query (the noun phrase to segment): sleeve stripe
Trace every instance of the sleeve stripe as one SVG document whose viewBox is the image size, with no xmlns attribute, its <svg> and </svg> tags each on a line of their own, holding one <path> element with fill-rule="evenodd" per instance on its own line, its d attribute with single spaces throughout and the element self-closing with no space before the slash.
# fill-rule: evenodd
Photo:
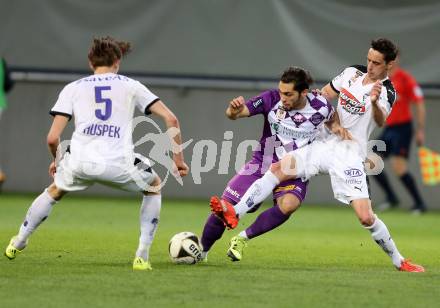
<svg viewBox="0 0 440 308">
<path fill-rule="evenodd" d="M 330 84 L 331 88 L 337 93 L 339 94 L 341 92 L 337 90 L 333 84 L 333 81 L 331 81 Z"/>
<path fill-rule="evenodd" d="M 154 99 L 151 103 L 147 105 L 144 111 L 145 115 L 150 115 L 151 113 L 151 111 L 149 110 L 152 105 L 161 100 L 159 99 L 161 98 L 158 98 Z"/>
<path fill-rule="evenodd" d="M 69 120 L 70 121 L 72 117 L 72 115 L 71 114 L 55 111 L 50 111 L 49 114 L 54 117 L 57 115 L 59 115 L 67 117 Z"/>
</svg>

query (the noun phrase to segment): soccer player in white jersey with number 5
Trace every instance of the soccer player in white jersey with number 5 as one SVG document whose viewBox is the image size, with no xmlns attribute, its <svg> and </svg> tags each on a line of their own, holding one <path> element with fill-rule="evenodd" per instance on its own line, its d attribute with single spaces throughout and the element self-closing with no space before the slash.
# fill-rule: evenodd
<svg viewBox="0 0 440 308">
<path fill-rule="evenodd" d="M 332 135 L 321 141 L 315 141 L 308 146 L 289 153 L 278 162 L 273 164 L 263 177 L 253 183 L 249 188 L 239 203 L 234 206 L 230 205 L 226 200 L 222 200 L 222 207 L 211 209 L 229 225 L 236 225 L 238 220 L 251 208 L 265 199 L 276 185 L 289 179 L 298 178 L 305 180 L 320 173 L 329 173 L 335 198 L 342 202 L 352 206 L 361 224 L 370 231 L 373 239 L 390 257 L 394 266 L 400 271 L 413 272 L 424 272 L 424 268 L 403 258 L 399 252 L 386 226 L 373 212 L 369 195 L 367 180 L 364 165 L 367 152 L 367 144 L 370 134 L 376 126 L 383 126 L 395 100 L 395 92 L 387 74 L 397 54 L 397 47 L 389 39 L 378 39 L 372 41 L 367 57 L 367 66 L 355 66 L 346 68 L 321 90 L 322 94 L 328 99 L 338 98 L 337 113 L 339 117 L 341 126 L 349 131 L 352 136 L 353 141 L 342 141 Z M 243 244 L 247 239 L 246 232 L 242 232 L 232 239 L 228 254 L 242 255 Z"/>
<path fill-rule="evenodd" d="M 28 239 L 35 230 L 49 215 L 53 207 L 67 192 L 84 190 L 97 182 L 106 185 L 128 191 L 136 191 L 144 193 L 140 213 L 140 238 L 133 265 L 133 270 L 152 270 L 149 260 L 149 249 L 158 226 L 161 206 L 160 179 L 150 167 L 135 157 L 132 135 L 133 116 L 135 107 L 147 114 L 155 114 L 163 120 L 168 128 L 180 129 L 178 120 L 160 99 L 139 82 L 118 74 L 121 58 L 130 51 L 130 44 L 126 42 L 119 42 L 110 37 L 103 38 L 94 39 L 88 55 L 89 64 L 94 74 L 71 83 L 64 87 L 50 113 L 54 116 L 53 123 L 47 137 L 48 146 L 54 160 L 49 167 L 49 172 L 55 181 L 37 197 L 30 207 L 17 235 L 12 238 L 4 253 L 7 258 L 12 259 L 27 246 Z M 57 165 L 55 161 L 61 135 L 72 116 L 75 120 L 75 127 L 69 148 Z M 187 176 L 188 170 L 181 151 L 172 155 L 179 176 Z M 174 143 L 181 145 L 181 134 L 174 135 Z"/>
</svg>

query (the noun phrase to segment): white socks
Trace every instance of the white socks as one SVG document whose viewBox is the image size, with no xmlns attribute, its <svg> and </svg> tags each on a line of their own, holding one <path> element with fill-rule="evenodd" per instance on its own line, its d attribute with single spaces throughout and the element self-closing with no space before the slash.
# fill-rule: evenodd
<svg viewBox="0 0 440 308">
<path fill-rule="evenodd" d="M 247 240 L 249 240 L 249 239 L 247 235 L 245 230 L 243 231 L 241 231 L 238 235 L 238 236 L 243 238 Z"/>
<path fill-rule="evenodd" d="M 375 219 L 374 223 L 370 226 L 365 228 L 371 232 L 371 236 L 382 249 L 386 253 L 390 256 L 394 265 L 398 268 L 401 266 L 401 262 L 404 258 L 402 256 L 399 252 L 385 224 L 375 215 Z"/>
<path fill-rule="evenodd" d="M 36 229 L 49 215 L 52 209 L 52 207 L 56 202 L 49 194 L 47 189 L 35 199 L 32 204 L 28 210 L 26 215 L 25 220 L 21 226 L 18 234 L 14 242 L 14 247 L 20 250 L 23 249 L 26 245 L 29 237 Z"/>
<path fill-rule="evenodd" d="M 152 195 L 144 195 L 140 211 L 140 233 L 139 244 L 138 248 L 136 252 L 136 257 L 140 257 L 145 260 L 148 260 L 149 256 L 149 249 L 153 240 L 159 221 L 161 206 L 161 195 L 154 194 Z"/>
<path fill-rule="evenodd" d="M 258 204 L 262 202 L 271 194 L 273 189 L 280 183 L 279 179 L 269 170 L 263 175 L 263 177 L 255 181 L 248 189 L 241 199 L 241 201 L 234 206 L 234 208 L 239 217 L 242 218 L 247 212 Z"/>
</svg>

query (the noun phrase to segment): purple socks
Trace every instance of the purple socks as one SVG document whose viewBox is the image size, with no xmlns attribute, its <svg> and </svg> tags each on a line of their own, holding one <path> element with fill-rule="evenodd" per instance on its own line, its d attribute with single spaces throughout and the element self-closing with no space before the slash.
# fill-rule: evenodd
<svg viewBox="0 0 440 308">
<path fill-rule="evenodd" d="M 277 205 L 266 210 L 260 214 L 252 225 L 245 230 L 246 234 L 249 239 L 256 237 L 269 231 L 279 226 L 285 222 L 291 215 L 286 215 L 282 213 Z"/>
<path fill-rule="evenodd" d="M 221 238 L 223 233 L 225 229 L 225 225 L 224 224 L 216 215 L 212 214 L 211 213 L 205 224 L 202 236 L 201 241 L 203 247 L 203 251 L 209 251 L 212 246 L 217 240 Z"/>
</svg>

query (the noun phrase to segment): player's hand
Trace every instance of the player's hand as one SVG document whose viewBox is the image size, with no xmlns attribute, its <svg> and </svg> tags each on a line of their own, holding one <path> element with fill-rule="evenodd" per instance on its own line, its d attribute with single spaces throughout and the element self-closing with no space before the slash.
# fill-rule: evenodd
<svg viewBox="0 0 440 308">
<path fill-rule="evenodd" d="M 343 126 L 338 125 L 332 129 L 332 132 L 337 135 L 343 140 L 353 140 L 353 138 L 351 134 L 347 129 L 342 127 Z"/>
<path fill-rule="evenodd" d="M 54 160 L 49 166 L 49 171 L 48 169 L 49 174 L 53 179 L 54 177 L 55 172 L 56 174 L 56 165 Z"/>
<path fill-rule="evenodd" d="M 185 162 L 181 161 L 183 162 L 176 163 L 177 171 L 181 177 L 187 176 L 189 172 L 189 168 L 188 166 Z"/>
<path fill-rule="evenodd" d="M 237 114 L 241 112 L 243 109 L 245 105 L 245 100 L 243 96 L 240 96 L 235 98 L 230 101 L 229 106 L 233 114 Z"/>
<path fill-rule="evenodd" d="M 422 146 L 424 145 L 425 141 L 425 134 L 423 130 L 421 129 L 417 129 L 416 134 L 416 142 L 417 146 L 421 147 Z"/>
<path fill-rule="evenodd" d="M 311 91 L 313 95 L 322 95 L 322 93 L 321 89 L 314 89 Z"/>
<path fill-rule="evenodd" d="M 370 93 L 370 97 L 371 103 L 375 104 L 378 100 L 379 99 L 382 88 L 382 82 L 379 80 L 377 80 L 374 84 Z"/>
</svg>

